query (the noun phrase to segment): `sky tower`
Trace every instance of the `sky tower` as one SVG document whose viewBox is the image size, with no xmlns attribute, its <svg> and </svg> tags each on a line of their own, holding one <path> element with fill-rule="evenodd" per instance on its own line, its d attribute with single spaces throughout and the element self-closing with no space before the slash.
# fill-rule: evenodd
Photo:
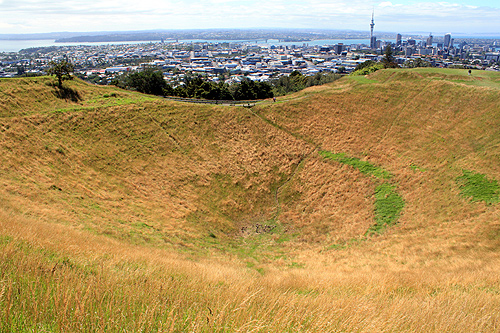
<svg viewBox="0 0 500 333">
<path fill-rule="evenodd" d="M 375 24 L 374 21 L 374 10 L 372 13 L 372 18 L 370 26 L 371 32 L 371 33 L 370 37 L 373 37 L 373 32 Z"/>
<path fill-rule="evenodd" d="M 370 25 L 370 31 L 371 29 L 370 38 L 370 47 L 371 49 L 375 49 L 376 47 L 376 38 L 373 34 L 374 26 L 375 26 L 374 19 L 374 11 L 373 9 L 372 15 L 372 19 Z"/>
</svg>

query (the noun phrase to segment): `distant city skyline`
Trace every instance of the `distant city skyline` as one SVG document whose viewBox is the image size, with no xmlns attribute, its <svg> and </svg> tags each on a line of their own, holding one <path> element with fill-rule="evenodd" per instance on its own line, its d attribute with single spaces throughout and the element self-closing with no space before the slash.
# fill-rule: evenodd
<svg viewBox="0 0 500 333">
<path fill-rule="evenodd" d="M 303 28 L 369 31 L 372 13 L 375 13 L 375 37 L 378 31 L 406 33 L 432 33 L 437 36 L 447 33 L 458 34 L 467 34 L 500 35 L 500 2 L 496 0 L 462 0 L 438 2 L 415 0 L 371 1 L 352 0 L 348 2 L 341 0 L 246 0 L 239 1 L 229 0 L 119 0 L 98 1 L 94 0 L 0 0 L 0 34 L 61 32 L 59 31 L 110 31 L 164 29 L 263 28 Z"/>
</svg>

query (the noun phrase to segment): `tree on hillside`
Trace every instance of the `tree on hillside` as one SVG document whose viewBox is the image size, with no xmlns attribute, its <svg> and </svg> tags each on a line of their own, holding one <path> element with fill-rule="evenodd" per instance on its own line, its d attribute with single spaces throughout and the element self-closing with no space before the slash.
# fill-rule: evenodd
<svg viewBox="0 0 500 333">
<path fill-rule="evenodd" d="M 418 59 L 412 59 L 405 62 L 405 67 L 409 68 L 426 67 L 432 67 L 432 64 L 429 62 L 420 58 L 416 58 Z"/>
<path fill-rule="evenodd" d="M 338 72 L 338 73 L 343 74 L 347 73 L 347 71 L 345 67 L 346 66 L 341 66 L 337 68 Z"/>
<path fill-rule="evenodd" d="M 332 82 L 341 77 L 333 73 L 317 73 L 311 76 L 304 76 L 301 72 L 297 71 L 293 71 L 289 76 L 285 75 L 271 81 L 272 88 L 275 95 L 284 95 L 291 92 L 296 92 L 311 86 L 320 85 Z"/>
<path fill-rule="evenodd" d="M 384 66 L 384 68 L 396 68 L 399 66 L 398 65 L 395 60 L 395 57 L 394 57 L 391 45 L 389 43 L 385 49 L 384 56 L 382 60 L 382 62 Z"/>
<path fill-rule="evenodd" d="M 50 75 L 54 75 L 57 77 L 58 83 L 58 87 L 62 89 L 62 84 L 64 80 L 72 80 L 73 78 L 71 74 L 74 70 L 74 66 L 70 62 L 63 60 L 58 62 L 52 61 L 48 64 L 52 67 L 50 67 L 47 73 Z"/>
<path fill-rule="evenodd" d="M 242 82 L 231 87 L 233 89 L 232 93 L 234 100 L 247 100 L 264 99 L 273 97 L 272 86 L 267 82 L 258 82 L 245 78 Z"/>
<path fill-rule="evenodd" d="M 372 60 L 368 60 L 361 63 L 360 63 L 355 67 L 354 72 L 362 69 L 370 67 L 376 64 L 376 62 Z"/>
<path fill-rule="evenodd" d="M 274 90 L 277 95 L 285 95 L 286 93 L 299 91 L 306 88 L 307 77 L 302 74 L 298 71 L 294 70 L 290 75 L 285 75 L 278 78 L 272 81 L 272 85 L 274 86 Z"/>
<path fill-rule="evenodd" d="M 156 71 L 150 68 L 147 68 L 143 71 L 139 72 L 135 72 L 128 75 L 122 80 L 113 81 L 113 83 L 122 88 L 131 88 L 143 93 L 155 95 L 163 95 L 164 91 L 167 87 L 167 83 L 164 78 L 162 72 L 158 70 Z"/>
<path fill-rule="evenodd" d="M 20 76 L 25 74 L 26 72 L 24 66 L 20 65 L 21 66 L 17 66 L 17 75 Z"/>
</svg>

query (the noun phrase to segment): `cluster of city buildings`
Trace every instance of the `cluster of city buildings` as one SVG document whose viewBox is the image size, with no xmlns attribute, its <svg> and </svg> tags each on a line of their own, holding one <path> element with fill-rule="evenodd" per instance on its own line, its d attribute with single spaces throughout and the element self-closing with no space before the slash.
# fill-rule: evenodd
<svg viewBox="0 0 500 333">
<path fill-rule="evenodd" d="M 180 42 L 164 43 L 97 45 L 52 47 L 26 50 L 18 53 L 0 53 L 0 77 L 10 77 L 22 74 L 31 75 L 43 74 L 49 67 L 51 61 L 67 60 L 74 64 L 76 74 L 85 79 L 106 85 L 119 75 L 148 67 L 152 67 L 162 71 L 167 81 L 174 85 L 180 83 L 186 74 L 199 74 L 215 81 L 223 79 L 234 83 L 245 77 L 262 82 L 297 71 L 309 76 L 321 72 L 350 73 L 357 65 L 368 60 L 376 61 L 382 59 L 386 46 L 391 45 L 396 60 L 403 68 L 410 60 L 422 58 L 435 67 L 466 66 L 480 69 L 499 70 L 500 60 L 499 41 L 489 40 L 477 41 L 465 40 L 455 41 L 449 33 L 437 39 L 431 35 L 420 40 L 410 37 L 404 40 L 399 33 L 393 41 L 377 40 L 373 33 L 374 23 L 372 16 L 370 40 L 370 45 L 341 43 L 330 45 L 309 45 L 308 43 L 279 45 L 270 45 L 266 43 L 210 42 L 186 43 Z"/>
</svg>

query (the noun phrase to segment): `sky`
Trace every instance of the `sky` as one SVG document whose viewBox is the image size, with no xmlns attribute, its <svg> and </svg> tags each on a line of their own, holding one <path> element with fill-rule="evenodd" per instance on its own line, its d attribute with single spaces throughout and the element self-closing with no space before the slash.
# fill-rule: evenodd
<svg viewBox="0 0 500 333">
<path fill-rule="evenodd" d="M 500 34 L 500 0 L 456 0 L 433 2 L 426 0 L 393 0 L 389 1 L 361 0 L 169 0 L 0 0 L 0 34 L 56 32 L 119 31 L 162 29 L 260 28 L 306 28 L 368 31 L 372 13 L 375 12 L 375 31 L 407 33 L 443 33 L 481 34 L 485 35 Z"/>
</svg>

